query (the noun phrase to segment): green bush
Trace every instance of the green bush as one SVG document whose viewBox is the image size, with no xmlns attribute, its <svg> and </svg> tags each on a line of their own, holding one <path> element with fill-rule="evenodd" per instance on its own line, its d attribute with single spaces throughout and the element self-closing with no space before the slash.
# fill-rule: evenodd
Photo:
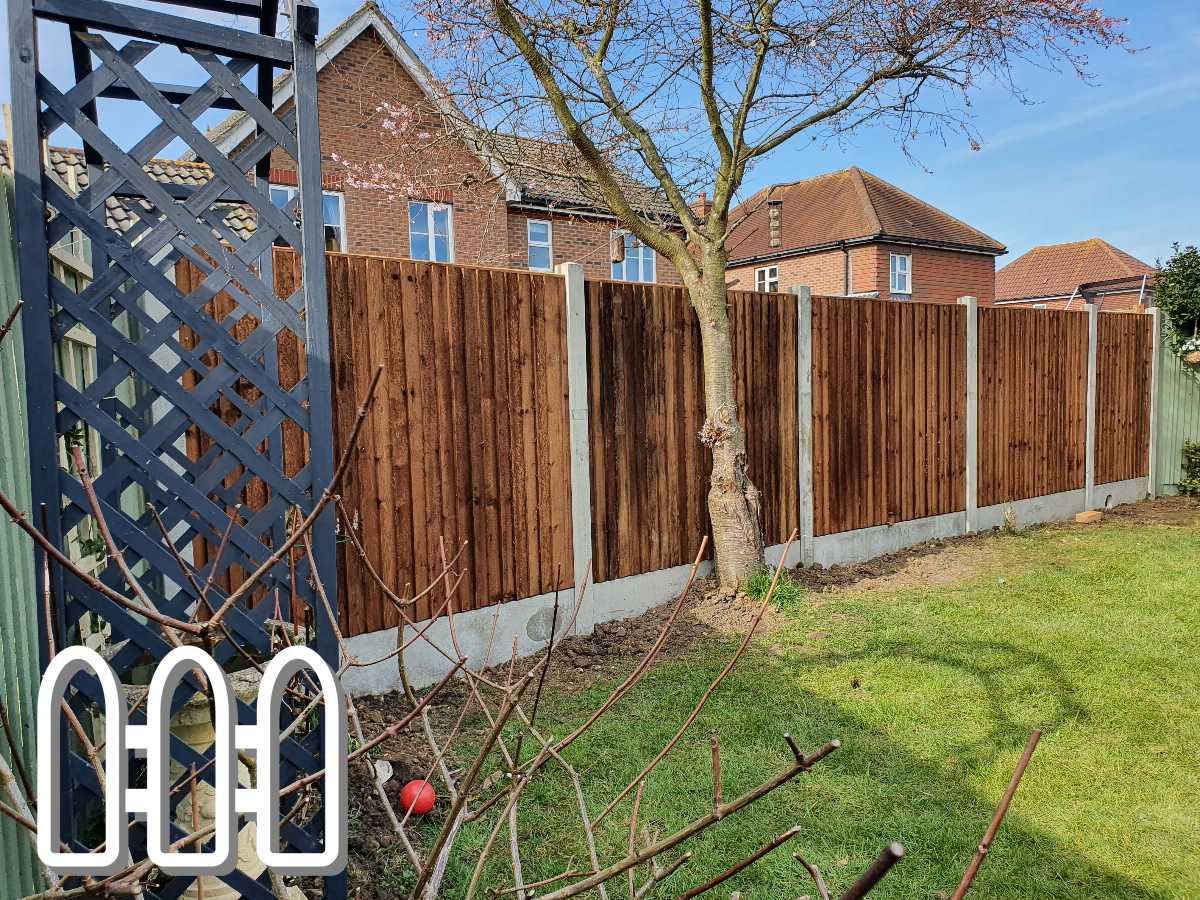
<svg viewBox="0 0 1200 900">
<path fill-rule="evenodd" d="M 1174 254 L 1161 267 L 1155 283 L 1155 301 L 1166 318 L 1166 337 L 1173 351 L 1180 355 L 1197 348 L 1197 339 L 1200 335 L 1200 251 L 1194 246 L 1181 247 L 1176 242 L 1173 246 Z"/>
<path fill-rule="evenodd" d="M 1177 485 L 1178 491 L 1181 495 L 1194 496 L 1200 496 L 1200 442 L 1186 441 L 1183 446 L 1182 455 L 1182 476 Z"/>
</svg>

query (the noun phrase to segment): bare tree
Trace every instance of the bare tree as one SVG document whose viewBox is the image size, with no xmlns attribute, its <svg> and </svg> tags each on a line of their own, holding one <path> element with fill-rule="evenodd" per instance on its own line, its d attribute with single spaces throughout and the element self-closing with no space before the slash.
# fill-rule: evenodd
<svg viewBox="0 0 1200 900">
<path fill-rule="evenodd" d="M 723 586 L 738 585 L 764 563 L 758 493 L 747 470 L 745 436 L 737 407 L 726 288 L 729 236 L 751 210 L 738 205 L 739 192 L 752 165 L 802 135 L 816 140 L 834 138 L 871 125 L 893 130 L 903 147 L 921 134 L 958 134 L 977 145 L 969 110 L 970 93 L 979 83 L 998 83 L 1021 98 L 1014 76 L 1019 62 L 1086 75 L 1086 48 L 1123 45 L 1122 23 L 1085 0 L 541 0 L 411 0 L 428 25 L 434 70 L 464 121 L 453 126 L 502 161 L 512 132 L 558 139 L 571 150 L 556 176 L 572 175 L 642 243 L 668 259 L 680 273 L 701 327 L 706 421 L 700 437 L 713 451 L 709 505 L 719 577 Z M 631 184 L 630 172 L 654 186 L 662 202 L 652 210 Z M 711 206 L 696 210 L 692 199 L 696 190 L 712 190 Z"/>
</svg>

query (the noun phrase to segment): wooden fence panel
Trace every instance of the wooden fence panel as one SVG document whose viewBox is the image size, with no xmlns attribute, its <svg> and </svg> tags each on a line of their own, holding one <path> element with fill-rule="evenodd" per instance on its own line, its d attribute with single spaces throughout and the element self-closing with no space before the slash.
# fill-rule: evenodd
<svg viewBox="0 0 1200 900">
<path fill-rule="evenodd" d="M 347 441 L 355 411 L 376 365 L 386 368 L 341 494 L 373 565 L 389 585 L 425 587 L 440 571 L 442 540 L 450 558 L 467 542 L 457 569 L 465 575 L 456 597 L 456 608 L 467 610 L 569 587 L 573 583 L 564 292 L 563 280 L 557 276 L 370 257 L 332 255 L 328 258 L 333 337 L 335 427 L 341 447 Z M 339 558 L 344 620 L 352 634 L 394 627 L 398 616 L 356 556 L 343 547 Z M 444 597 L 436 591 L 419 602 L 413 614 L 417 620 L 440 614 Z"/>
<path fill-rule="evenodd" d="M 684 288 L 619 282 L 588 281 L 587 294 L 594 571 L 598 582 L 691 562 L 710 525 L 707 507 L 711 456 L 697 437 L 705 418 L 699 327 Z M 731 292 L 729 299 L 737 398 L 742 424 L 746 430 L 749 475 L 762 494 L 764 535 L 768 544 L 781 543 L 798 523 L 798 453 L 796 375 L 796 300 L 792 295 Z"/>
<path fill-rule="evenodd" d="M 813 298 L 813 469 L 815 534 L 822 535 L 958 511 L 965 508 L 965 308 L 949 305 L 818 298 Z"/>
<path fill-rule="evenodd" d="M 600 281 L 586 282 L 594 579 L 604 581 L 690 562 L 709 527 L 706 503 L 710 457 L 697 438 L 705 417 L 698 323 L 682 289 L 669 286 Z"/>
<path fill-rule="evenodd" d="M 1152 342 L 1152 316 L 1146 315 L 1109 313 L 1099 315 L 1097 353 L 1097 393 L 1095 482 L 1101 484 L 1148 475 L 1149 436 L 1150 420 L 1149 412 Z"/>
<path fill-rule="evenodd" d="M 1082 488 L 1085 480 L 1088 331 L 1088 316 L 1081 312 L 993 307 L 979 309 L 979 506 L 985 506 Z"/>
<path fill-rule="evenodd" d="M 568 587 L 573 583 L 564 292 L 563 279 L 552 275 L 443 265 L 386 258 L 332 254 L 327 256 L 335 435 L 338 454 L 345 452 L 356 411 L 377 366 L 385 369 L 340 490 L 343 506 L 378 575 L 398 593 L 423 589 L 441 570 L 442 540 L 449 559 L 467 542 L 455 568 L 464 575 L 454 602 L 460 612 Z M 347 541 L 339 543 L 340 620 L 348 636 L 397 626 L 399 616 Z M 289 339 L 276 346 L 284 388 L 296 384 L 305 360 L 298 343 Z M 298 284 L 295 254 L 277 250 L 274 259 L 276 291 L 284 297 Z M 300 472 L 308 454 L 301 434 L 285 423 L 282 445 L 288 472 Z M 249 513 L 267 500 L 254 481 L 240 485 L 236 471 L 225 480 Z M 417 621 L 442 613 L 444 595 L 434 590 L 409 612 Z M 187 451 L 196 459 L 208 449 L 204 435 L 191 432 Z M 223 397 L 219 411 L 232 423 L 240 416 L 234 403 Z M 194 272 L 182 264 L 176 275 L 183 290 L 191 289 Z M 211 304 L 220 318 L 234 307 L 223 294 Z M 238 385 L 237 395 L 249 404 L 258 395 L 253 385 Z M 193 550 L 201 566 L 215 550 L 200 542 Z M 244 574 L 236 572 L 221 588 L 230 590 Z"/>
</svg>

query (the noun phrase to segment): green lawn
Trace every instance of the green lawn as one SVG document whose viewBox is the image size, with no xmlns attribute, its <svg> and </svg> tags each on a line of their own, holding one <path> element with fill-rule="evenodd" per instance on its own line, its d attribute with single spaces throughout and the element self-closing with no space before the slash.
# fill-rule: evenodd
<svg viewBox="0 0 1200 900">
<path fill-rule="evenodd" d="M 732 859 L 798 823 L 804 830 L 795 843 L 754 865 L 727 886 L 756 898 L 792 898 L 812 892 L 790 850 L 802 850 L 825 871 L 835 894 L 891 839 L 903 842 L 909 854 L 871 897 L 934 898 L 952 890 L 979 839 L 1032 727 L 1046 732 L 972 896 L 1016 898 L 1200 897 L 1200 528 L 1113 523 L 1087 528 L 1049 528 L 987 538 L 987 562 L 958 583 L 894 590 L 807 595 L 789 608 L 790 625 L 748 656 L 709 704 L 699 722 L 648 783 L 642 815 L 666 834 L 710 803 L 708 734 L 717 731 L 724 749 L 725 796 L 737 794 L 784 766 L 789 756 L 780 735 L 789 730 L 806 749 L 839 737 L 844 747 L 812 773 L 708 832 L 689 846 L 697 855 L 660 893 L 667 897 L 722 870 Z M 601 808 L 663 743 L 725 660 L 732 643 L 717 639 L 690 657 L 657 666 L 642 686 L 570 751 L 582 768 L 593 810 Z M 535 784 L 524 803 L 521 830 L 527 859 L 546 861 L 525 874 L 528 881 L 555 873 L 570 858 L 585 860 L 568 783 L 553 776 Z M 612 689 L 603 681 L 581 696 L 551 695 L 543 722 L 557 734 Z M 611 817 L 602 839 L 613 860 L 622 851 L 629 806 Z M 455 897 L 464 870 L 455 866 L 446 893 Z M 488 880 L 496 886 L 511 883 L 499 864 Z M 612 897 L 624 896 L 624 879 L 613 883 Z M 483 837 L 470 831 L 464 849 Z"/>
</svg>

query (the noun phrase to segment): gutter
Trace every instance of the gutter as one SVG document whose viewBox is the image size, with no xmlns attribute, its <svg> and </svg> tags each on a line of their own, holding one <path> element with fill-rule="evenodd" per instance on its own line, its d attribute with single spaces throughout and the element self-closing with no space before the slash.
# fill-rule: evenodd
<svg viewBox="0 0 1200 900">
<path fill-rule="evenodd" d="M 878 243 L 886 243 L 904 246 L 924 247 L 957 251 L 997 257 L 1008 252 L 1007 248 L 997 249 L 937 240 L 907 237 L 900 237 L 881 232 L 857 238 L 837 240 L 801 248 L 792 248 L 754 256 L 730 259 L 728 266 L 732 268 L 832 250 Z"/>
<path fill-rule="evenodd" d="M 617 222 L 618 218 L 610 212 L 602 211 L 597 207 L 549 204 L 549 203 L 540 204 L 530 200 L 516 201 L 509 200 L 506 205 L 511 208 L 544 213 L 581 216 Z M 669 224 L 679 224 L 678 216 L 672 215 L 663 215 L 641 211 L 643 215 L 654 215 L 660 220 Z"/>
</svg>

